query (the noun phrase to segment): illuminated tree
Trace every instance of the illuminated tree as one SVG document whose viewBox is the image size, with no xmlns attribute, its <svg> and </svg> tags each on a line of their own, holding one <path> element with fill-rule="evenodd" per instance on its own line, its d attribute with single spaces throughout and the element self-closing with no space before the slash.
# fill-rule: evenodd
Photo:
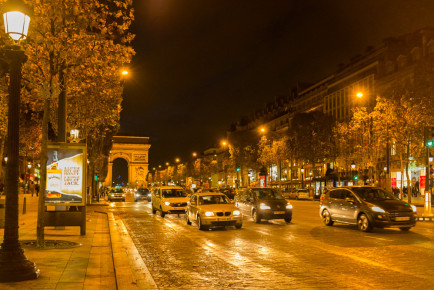
<svg viewBox="0 0 434 290">
<path fill-rule="evenodd" d="M 42 131 L 41 162 L 42 166 L 41 183 L 42 192 L 39 196 L 38 233 L 38 246 L 43 246 L 43 217 L 45 198 L 46 163 L 47 161 L 46 148 L 48 140 L 48 127 L 53 128 L 53 133 L 58 131 L 55 113 L 57 106 L 56 102 L 59 94 L 67 97 L 68 109 L 68 121 L 79 128 L 87 140 L 92 140 L 89 149 L 93 171 L 96 166 L 101 170 L 106 167 L 101 156 L 107 154 L 108 142 L 118 129 L 122 87 L 119 71 L 122 66 L 130 62 L 133 52 L 129 44 L 133 37 L 127 30 L 133 18 L 130 0 L 99 1 L 95 0 L 86 1 L 72 0 L 57 1 L 53 0 L 37 0 L 32 2 L 34 13 L 32 20 L 37 23 L 31 33 L 32 37 L 26 48 L 28 60 L 23 69 L 25 89 L 23 101 L 30 111 L 43 112 Z M 42 114 L 35 113 L 34 117 L 39 118 Z"/>
</svg>

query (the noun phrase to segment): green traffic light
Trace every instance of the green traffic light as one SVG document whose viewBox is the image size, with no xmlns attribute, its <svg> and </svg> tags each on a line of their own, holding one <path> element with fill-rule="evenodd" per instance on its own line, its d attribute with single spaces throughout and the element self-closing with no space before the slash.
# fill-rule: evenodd
<svg viewBox="0 0 434 290">
<path fill-rule="evenodd" d="M 242 169 L 238 167 L 236 169 L 237 173 L 238 172 Z"/>
<path fill-rule="evenodd" d="M 428 147 L 432 147 L 434 144 L 434 140 L 430 140 L 426 142 L 426 146 Z"/>
<path fill-rule="evenodd" d="M 358 180 L 358 176 L 354 176 L 354 180 Z"/>
</svg>

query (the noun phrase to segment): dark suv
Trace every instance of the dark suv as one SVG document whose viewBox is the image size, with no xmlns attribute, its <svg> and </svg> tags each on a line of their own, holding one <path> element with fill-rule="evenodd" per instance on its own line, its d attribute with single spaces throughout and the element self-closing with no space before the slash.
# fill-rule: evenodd
<svg viewBox="0 0 434 290">
<path fill-rule="evenodd" d="M 416 207 L 398 199 L 392 194 L 380 188 L 367 186 L 352 186 L 348 187 L 334 188 L 328 191 L 321 196 L 319 213 L 322 218 L 325 225 L 332 226 L 334 222 L 338 222 L 352 224 L 356 224 L 361 231 L 367 232 L 372 231 L 373 227 L 383 228 L 388 227 L 398 227 L 403 231 L 407 231 L 416 224 L 417 213 Z"/>
<path fill-rule="evenodd" d="M 235 197 L 235 203 L 244 215 L 251 216 L 256 223 L 260 223 L 261 219 L 284 219 L 288 224 L 292 219 L 292 205 L 279 194 L 274 188 L 253 187 L 255 188 L 245 188 L 240 190 Z"/>
</svg>

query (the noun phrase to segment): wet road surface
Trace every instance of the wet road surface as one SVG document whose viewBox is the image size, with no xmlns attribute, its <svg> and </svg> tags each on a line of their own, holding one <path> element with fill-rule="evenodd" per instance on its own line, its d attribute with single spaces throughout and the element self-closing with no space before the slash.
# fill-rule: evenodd
<svg viewBox="0 0 434 290">
<path fill-rule="evenodd" d="M 251 218 L 244 218 L 243 228 L 238 230 L 234 227 L 220 228 L 207 231 L 199 231 L 195 225 L 187 225 L 183 215 L 166 215 L 164 219 L 151 213 L 150 203 L 145 202 L 121 202 L 111 203 L 109 209 L 122 220 L 155 281 L 160 289 L 300 289 L 312 288 L 393 289 L 434 289 L 434 223 L 421 222 L 409 232 L 403 232 L 398 229 L 376 229 L 371 233 L 359 232 L 355 226 L 336 224 L 332 227 L 324 226 L 318 214 L 318 202 L 310 201 L 291 201 L 294 207 L 292 223 L 286 224 L 283 220 L 263 221 L 259 224 L 254 223 Z"/>
</svg>

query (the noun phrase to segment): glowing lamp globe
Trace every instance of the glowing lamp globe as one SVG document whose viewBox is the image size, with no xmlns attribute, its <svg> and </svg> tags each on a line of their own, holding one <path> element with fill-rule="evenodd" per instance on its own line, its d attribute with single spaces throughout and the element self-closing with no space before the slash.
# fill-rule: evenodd
<svg viewBox="0 0 434 290">
<path fill-rule="evenodd" d="M 31 9 L 21 0 L 9 0 L 2 5 L 1 10 L 3 14 L 4 21 L 5 31 L 15 42 L 25 39 L 27 36 L 30 20 Z"/>
</svg>

